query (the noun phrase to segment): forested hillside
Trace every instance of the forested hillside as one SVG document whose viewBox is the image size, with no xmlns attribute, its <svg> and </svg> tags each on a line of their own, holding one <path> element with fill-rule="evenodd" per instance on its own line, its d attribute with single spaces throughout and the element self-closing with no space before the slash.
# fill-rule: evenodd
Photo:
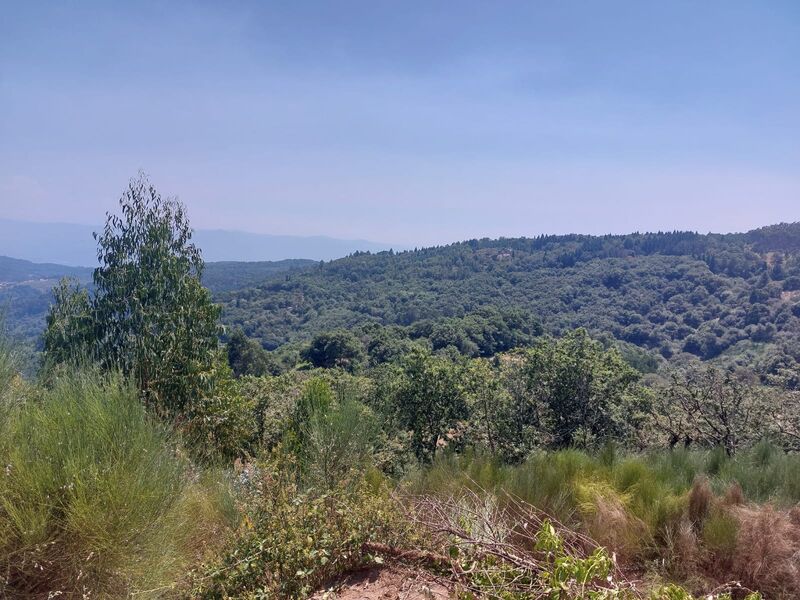
<svg viewBox="0 0 800 600">
<path fill-rule="evenodd" d="M 79 284 L 91 287 L 93 269 L 86 267 L 72 267 L 58 264 L 40 263 L 0 256 L 0 312 L 12 337 L 34 346 L 38 345 L 45 323 L 45 315 L 53 299 L 52 288 L 64 277 L 73 279 Z M 216 262 L 206 263 L 203 282 L 213 293 L 257 284 L 272 275 L 294 269 L 304 268 L 314 265 L 315 261 L 299 259 L 276 261 L 242 262 Z"/>
<path fill-rule="evenodd" d="M 41 335 L 44 325 L 44 317 L 52 301 L 52 287 L 63 277 L 69 277 L 84 285 L 91 283 L 92 269 L 81 267 L 75 267 L 46 263 L 36 263 L 4 256 L 0 256 L 0 314 L 13 337 L 33 343 Z"/>
<path fill-rule="evenodd" d="M 436 323 L 448 322 L 452 344 L 468 354 L 482 354 L 479 349 L 464 343 L 466 317 L 489 307 L 503 311 L 513 310 L 541 323 L 545 331 L 557 335 L 576 327 L 636 345 L 671 359 L 683 353 L 705 359 L 746 356 L 762 362 L 796 360 L 800 355 L 800 223 L 776 225 L 741 234 L 698 234 L 688 232 L 595 236 L 574 235 L 492 240 L 484 239 L 401 253 L 357 254 L 305 270 L 271 278 L 260 286 L 218 294 L 226 324 L 240 327 L 270 350 L 291 341 L 306 340 L 319 332 L 370 324 L 435 327 Z"/>
<path fill-rule="evenodd" d="M 780 224 L 742 234 L 704 235 L 687 232 L 619 235 L 598 237 L 577 235 L 472 241 L 406 252 L 359 253 L 327 263 L 300 260 L 251 263 L 207 263 L 202 279 L 223 306 L 223 320 L 230 332 L 239 328 L 269 351 L 288 345 L 300 351 L 314 336 L 348 328 L 364 347 L 353 352 L 366 354 L 374 364 L 399 351 L 406 341 L 425 337 L 435 351 L 450 347 L 467 356 L 488 356 L 528 342 L 542 332 L 557 335 L 581 326 L 597 337 L 645 352 L 634 359 L 652 365 L 655 360 L 684 361 L 693 357 L 744 364 L 794 387 L 800 346 L 800 224 Z M 0 266 L 0 302 L 5 308 L 7 324 L 15 336 L 35 342 L 43 329 L 45 312 L 52 299 L 50 289 L 60 276 L 73 276 L 87 284 L 90 271 L 4 259 Z"/>
</svg>

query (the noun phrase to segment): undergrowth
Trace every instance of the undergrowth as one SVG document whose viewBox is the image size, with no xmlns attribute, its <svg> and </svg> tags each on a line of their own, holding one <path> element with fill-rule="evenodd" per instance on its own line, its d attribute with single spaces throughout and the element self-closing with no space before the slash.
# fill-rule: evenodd
<svg viewBox="0 0 800 600">
<path fill-rule="evenodd" d="M 649 579 L 681 582 L 699 594 L 728 581 L 738 581 L 776 597 L 798 597 L 800 584 L 794 557 L 800 549 L 800 518 L 792 520 L 796 510 L 789 510 L 798 500 L 796 471 L 800 468 L 800 457 L 784 453 L 764 442 L 747 451 L 731 458 L 720 452 L 679 450 L 641 455 L 619 455 L 610 448 L 594 455 L 575 450 L 533 454 L 520 465 L 504 465 L 491 456 L 475 453 L 442 456 L 430 467 L 408 477 L 404 487 L 414 494 L 460 496 L 466 491 L 504 495 L 526 503 L 581 532 L 612 552 L 627 572 L 638 573 Z M 772 534 L 765 522 L 772 522 Z"/>
<path fill-rule="evenodd" d="M 61 374 L 48 388 L 27 387 L 26 396 L 5 386 L 4 418 L 0 423 L 0 526 L 0 596 L 18 598 L 64 597 L 121 598 L 136 593 L 138 598 L 163 597 L 176 588 L 185 569 L 212 549 L 228 528 L 234 513 L 227 490 L 218 477 L 193 471 L 165 429 L 146 413 L 134 388 L 116 376 L 101 376 L 89 372 Z"/>
<path fill-rule="evenodd" d="M 788 454 L 767 442 L 762 442 L 750 449 L 728 458 L 721 450 L 704 451 L 679 449 L 632 455 L 618 454 L 611 446 L 596 455 L 570 449 L 553 452 L 536 452 L 520 465 L 506 465 L 490 455 L 474 452 L 440 455 L 430 468 L 417 471 L 408 478 L 407 483 L 413 491 L 452 491 L 465 486 L 491 490 L 499 487 L 565 521 L 578 516 L 582 499 L 581 491 L 588 486 L 605 485 L 622 499 L 627 500 L 634 514 L 652 525 L 658 525 L 673 508 L 672 504 L 685 495 L 699 477 L 707 479 L 714 493 L 723 494 L 734 485 L 740 487 L 745 500 L 753 502 L 770 502 L 789 508 L 800 501 L 800 455 Z"/>
<path fill-rule="evenodd" d="M 219 560 L 213 561 L 196 573 L 192 596 L 202 598 L 306 598 L 330 579 L 365 565 L 382 563 L 383 559 L 375 547 L 410 547 L 418 544 L 410 524 L 398 510 L 398 506 L 391 498 L 385 480 L 377 474 L 325 488 L 302 488 L 298 486 L 295 467 L 286 464 L 283 458 L 277 461 L 269 460 L 249 466 L 245 476 L 248 480 L 242 497 L 246 513 L 235 540 Z"/>
</svg>

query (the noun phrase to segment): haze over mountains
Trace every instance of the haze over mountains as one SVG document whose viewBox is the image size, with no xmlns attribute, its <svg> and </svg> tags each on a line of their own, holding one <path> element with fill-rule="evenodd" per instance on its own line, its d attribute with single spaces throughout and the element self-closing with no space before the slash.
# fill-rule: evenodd
<svg viewBox="0 0 800 600">
<path fill-rule="evenodd" d="M 376 252 L 393 248 L 397 250 L 404 249 L 396 246 L 363 240 L 350 240 L 321 236 L 298 236 L 262 234 L 239 231 L 201 229 L 194 232 L 193 240 L 202 250 L 205 261 L 277 261 L 287 259 L 331 260 L 345 256 L 356 251 L 367 251 Z M 41 263 L 53 263 L 72 266 L 96 266 L 96 244 L 92 235 L 100 226 L 76 224 L 37 222 L 0 219 L 0 255 Z"/>
</svg>

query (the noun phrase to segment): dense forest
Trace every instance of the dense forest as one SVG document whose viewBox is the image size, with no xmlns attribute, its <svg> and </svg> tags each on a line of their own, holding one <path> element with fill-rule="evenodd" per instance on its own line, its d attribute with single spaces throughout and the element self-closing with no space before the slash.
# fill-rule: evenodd
<svg viewBox="0 0 800 600">
<path fill-rule="evenodd" d="M 222 320 L 227 327 L 226 340 L 238 329 L 269 351 L 280 350 L 271 358 L 272 370 L 298 364 L 302 351 L 314 337 L 324 334 L 353 335 L 362 348 L 356 353 L 374 364 L 399 351 L 409 341 L 426 339 L 433 350 L 451 349 L 467 356 L 487 356 L 529 343 L 536 334 L 559 335 L 582 326 L 607 345 L 614 344 L 639 367 L 651 371 L 666 361 L 679 364 L 698 358 L 723 364 L 752 366 L 767 379 L 788 380 L 792 386 L 800 385 L 792 376 L 800 358 L 800 223 L 769 226 L 743 234 L 709 235 L 686 232 L 601 236 L 542 236 L 530 239 L 477 240 L 406 252 L 359 253 L 327 263 L 299 260 L 252 263 L 207 263 L 202 280 L 223 307 Z M 61 275 L 73 277 L 82 283 L 90 283 L 90 271 L 4 259 L 0 264 L 0 298 L 11 333 L 36 345 L 44 325 L 44 315 L 52 299 L 49 290 Z"/>
<path fill-rule="evenodd" d="M 532 239 L 477 240 L 402 253 L 357 254 L 310 268 L 269 278 L 258 286 L 219 293 L 215 296 L 223 305 L 223 321 L 272 350 L 291 342 L 306 341 L 323 332 L 346 328 L 360 333 L 367 351 L 378 325 L 391 328 L 379 336 L 394 338 L 430 338 L 434 349 L 450 346 L 469 356 L 486 356 L 509 346 L 492 342 L 494 330 L 534 331 L 538 328 L 554 336 L 582 326 L 595 335 L 646 350 L 650 355 L 681 362 L 693 358 L 743 364 L 756 362 L 762 371 L 776 377 L 787 376 L 800 357 L 800 224 L 780 224 L 741 234 L 719 235 L 682 232 L 609 236 L 544 236 Z"/>
<path fill-rule="evenodd" d="M 25 375 L 16 341 L 0 343 L 0 598 L 177 598 L 222 599 L 363 597 L 353 579 L 368 568 L 377 578 L 415 576 L 395 597 L 518 600 L 749 600 L 797 598 L 800 593 L 800 407 L 797 363 L 789 361 L 796 315 L 797 226 L 779 226 L 732 237 L 673 234 L 482 241 L 406 253 L 361 254 L 319 265 L 290 264 L 257 287 L 236 291 L 236 283 L 250 284 L 265 265 L 227 265 L 215 275 L 204 262 L 181 203 L 161 196 L 142 175 L 132 180 L 97 239 L 99 264 L 89 282 L 64 279 L 53 289 L 36 372 Z M 734 361 L 712 362 L 740 344 L 778 349 L 783 362 L 765 369 L 738 350 Z M 731 342 L 719 352 L 702 352 L 692 344 L 706 334 Z M 271 351 L 245 333 L 253 322 L 274 332 Z M 227 288 L 223 307 L 203 282 L 214 279 Z M 649 339 L 630 337 L 637 325 Z"/>
</svg>

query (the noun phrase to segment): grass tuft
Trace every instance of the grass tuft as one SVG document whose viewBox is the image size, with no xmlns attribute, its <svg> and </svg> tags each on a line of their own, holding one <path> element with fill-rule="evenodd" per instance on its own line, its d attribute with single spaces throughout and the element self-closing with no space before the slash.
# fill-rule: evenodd
<svg viewBox="0 0 800 600">
<path fill-rule="evenodd" d="M 0 585 L 0 594 L 17 598 L 57 596 L 70 597 L 119 598 L 138 591 L 140 598 L 161 597 L 203 548 L 200 532 L 222 531 L 228 526 L 218 498 L 225 494 L 191 473 L 188 463 L 179 457 L 167 431 L 148 416 L 139 401 L 136 390 L 118 376 L 103 377 L 89 372 L 61 375 L 48 390 L 38 390 L 31 398 L 13 407 L 0 424 L 0 459 L 5 469 L 0 475 L 0 569 L 5 583 Z"/>
</svg>

